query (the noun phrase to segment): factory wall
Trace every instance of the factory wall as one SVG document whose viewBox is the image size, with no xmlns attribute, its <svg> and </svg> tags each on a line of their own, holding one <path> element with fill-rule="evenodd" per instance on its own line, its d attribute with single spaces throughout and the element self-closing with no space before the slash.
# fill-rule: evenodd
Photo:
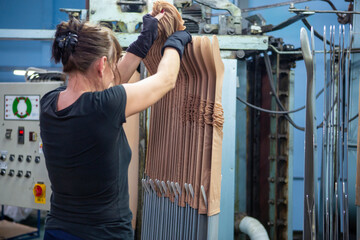
<svg viewBox="0 0 360 240">
<path fill-rule="evenodd" d="M 6 28 L 17 29 L 54 29 L 59 22 L 68 18 L 66 13 L 58 11 L 61 8 L 71 8 L 80 9 L 85 8 L 85 0 L 0 0 L 0 29 Z M 24 81 L 23 76 L 16 76 L 12 73 L 14 69 L 20 69 L 24 70 L 28 67 L 51 68 L 61 70 L 60 65 L 57 65 L 50 61 L 51 53 L 51 41 L 0 41 L 0 82 L 14 81 L 19 82 Z M 294 129 L 294 158 L 293 213 L 293 226 L 294 230 L 301 230 L 303 223 L 303 187 L 304 165 L 304 132 Z M 304 62 L 298 61 L 295 71 L 295 109 L 305 104 L 306 74 Z M 268 34 L 283 38 L 285 43 L 289 44 L 293 44 L 296 48 L 300 47 L 300 28 L 304 26 L 300 21 L 284 29 Z M 275 25 L 294 15 L 288 12 L 288 6 L 286 6 L 260 11 L 262 12 L 251 12 L 250 15 L 257 13 L 261 13 L 268 23 Z M 337 18 L 335 14 L 318 14 L 307 19 L 322 35 L 324 23 L 328 27 L 332 24 L 338 26 Z M 316 56 L 317 69 L 316 82 L 316 93 L 323 87 L 323 78 L 324 74 L 323 65 L 323 58 L 321 54 Z M 297 8 L 304 8 L 308 6 L 312 9 L 331 9 L 325 2 L 316 1 L 296 5 Z M 305 110 L 297 113 L 293 114 L 294 121 L 301 126 L 305 126 Z M 268 0 L 248 0 L 248 7 L 252 7 L 270 4 Z M 318 124 L 322 121 L 322 97 L 320 97 L 316 104 Z M 336 8 L 346 11 L 348 3 L 341 0 L 334 1 Z M 318 50 L 323 50 L 323 43 L 318 39 L 315 45 Z M 318 145 L 321 145 L 321 129 L 317 131 L 318 139 Z M 318 150 L 318 160 L 321 156 L 321 149 Z"/>
<path fill-rule="evenodd" d="M 2 13 L 0 15 L 0 29 L 55 29 L 56 25 L 63 20 L 67 20 L 68 18 L 67 14 L 58 10 L 61 8 L 85 9 L 85 1 L 81 0 L 10 0 L 0 0 L 0 8 Z M 54 64 L 54 62 L 50 61 L 51 55 L 51 41 L 8 41 L 0 40 L 0 82 L 14 81 L 19 82 L 25 81 L 23 76 L 16 76 L 12 73 L 14 69 L 25 70 L 29 67 L 50 68 L 61 70 L 61 66 Z"/>
</svg>

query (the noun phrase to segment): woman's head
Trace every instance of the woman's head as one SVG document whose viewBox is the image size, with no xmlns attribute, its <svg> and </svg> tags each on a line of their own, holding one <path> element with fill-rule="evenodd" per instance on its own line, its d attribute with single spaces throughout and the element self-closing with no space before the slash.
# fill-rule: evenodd
<svg viewBox="0 0 360 240">
<path fill-rule="evenodd" d="M 93 25 L 87 22 L 81 22 L 74 18 L 67 22 L 63 22 L 58 25 L 56 30 L 55 37 L 52 48 L 52 57 L 55 61 L 55 63 L 62 62 L 64 72 L 69 73 L 73 71 L 79 71 L 83 73 L 86 73 L 93 63 L 102 57 L 106 57 L 109 64 L 109 66 L 114 66 L 120 58 L 122 50 L 120 45 L 110 29 L 97 25 Z"/>
</svg>

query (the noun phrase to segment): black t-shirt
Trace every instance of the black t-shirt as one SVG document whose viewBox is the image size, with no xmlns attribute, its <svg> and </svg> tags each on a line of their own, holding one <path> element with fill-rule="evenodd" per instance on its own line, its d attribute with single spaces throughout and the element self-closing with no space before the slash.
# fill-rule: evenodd
<svg viewBox="0 0 360 240">
<path fill-rule="evenodd" d="M 41 101 L 40 128 L 44 154 L 52 191 L 50 212 L 46 220 L 45 229 L 60 229 L 84 239 L 133 239 L 133 232 L 131 225 L 132 214 L 129 208 L 128 177 L 128 168 L 131 157 L 131 150 L 122 126 L 125 121 L 126 92 L 122 84 L 102 91 L 96 92 L 84 92 L 71 106 L 57 112 L 57 102 L 59 94 L 66 87 L 61 87 L 44 95 Z"/>
</svg>

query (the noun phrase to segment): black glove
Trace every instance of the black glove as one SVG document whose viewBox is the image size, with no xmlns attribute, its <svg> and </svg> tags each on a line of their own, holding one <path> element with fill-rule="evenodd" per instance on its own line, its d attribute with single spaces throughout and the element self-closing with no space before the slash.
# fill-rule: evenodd
<svg viewBox="0 0 360 240">
<path fill-rule="evenodd" d="M 158 33 L 158 19 L 154 17 L 153 17 L 149 14 L 147 14 L 143 16 L 143 28 L 137 40 L 130 44 L 126 51 L 132 53 L 141 58 L 145 58 L 153 43 L 157 37 Z"/>
<path fill-rule="evenodd" d="M 178 31 L 174 33 L 166 40 L 166 41 L 162 49 L 161 50 L 161 54 L 163 55 L 165 48 L 170 47 L 175 48 L 178 52 L 180 56 L 180 60 L 181 59 L 184 51 L 184 49 L 187 43 L 191 42 L 192 38 L 190 34 L 186 31 Z"/>
</svg>

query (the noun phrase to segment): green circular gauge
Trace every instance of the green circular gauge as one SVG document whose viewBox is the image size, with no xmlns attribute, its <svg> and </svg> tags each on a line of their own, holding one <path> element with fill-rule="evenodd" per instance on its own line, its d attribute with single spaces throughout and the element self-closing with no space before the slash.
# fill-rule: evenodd
<svg viewBox="0 0 360 240">
<path fill-rule="evenodd" d="M 16 97 L 16 99 L 14 100 L 12 108 L 13 110 L 14 115 L 20 118 L 25 118 L 30 115 L 30 114 L 32 110 L 32 105 L 30 99 L 27 97 Z M 27 107 L 26 112 L 23 114 L 19 114 L 18 107 L 18 105 L 21 100 L 25 101 L 25 103 Z"/>
</svg>

